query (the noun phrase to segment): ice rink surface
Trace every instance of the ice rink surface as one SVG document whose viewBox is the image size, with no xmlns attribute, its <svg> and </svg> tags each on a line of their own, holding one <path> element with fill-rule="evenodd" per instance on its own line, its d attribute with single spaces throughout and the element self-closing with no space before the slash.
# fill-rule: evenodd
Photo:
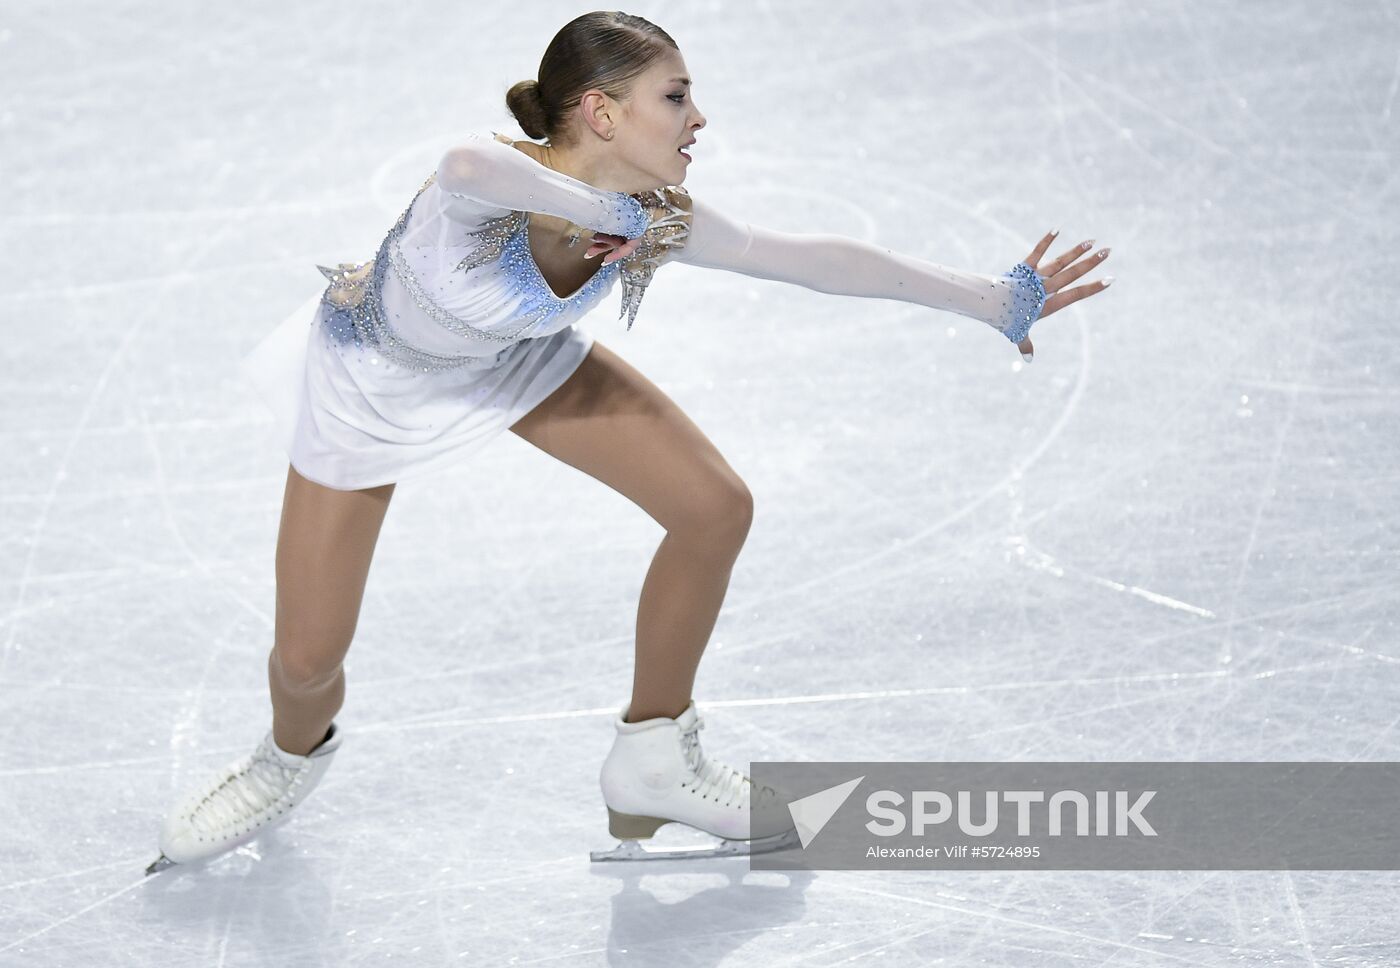
<svg viewBox="0 0 1400 968">
<path fill-rule="evenodd" d="M 750 872 L 746 860 L 590 866 L 587 851 L 613 846 L 596 777 L 630 687 L 636 599 L 662 529 L 627 498 L 506 433 L 467 463 L 397 488 L 376 555 L 348 671 L 344 746 L 321 787 L 289 823 L 204 869 L 145 876 L 165 808 L 191 782 L 256 745 L 271 724 L 265 663 L 274 628 L 274 552 L 286 467 L 265 408 L 234 370 L 241 355 L 324 283 L 314 264 L 365 260 L 458 131 L 487 127 L 520 136 L 502 101 L 563 23 L 592 7 L 575 4 L 19 3 L 0 10 L 0 179 L 5 380 L 0 381 L 0 966 L 670 965 L 1393 965 L 1398 877 L 1366 872 Z M 757 514 L 696 682 L 706 751 L 741 765 L 750 760 L 1400 760 L 1397 553 L 1400 9 L 1389 3 L 783 3 L 641 4 L 680 43 L 707 119 L 685 187 L 759 226 L 861 237 L 934 262 L 1000 274 L 1049 229 L 1111 247 L 1112 288 L 1037 323 L 1033 364 L 981 322 L 900 302 L 848 297 L 679 264 L 660 272 L 630 333 L 611 293 L 586 325 L 681 403 L 752 489 Z"/>
</svg>

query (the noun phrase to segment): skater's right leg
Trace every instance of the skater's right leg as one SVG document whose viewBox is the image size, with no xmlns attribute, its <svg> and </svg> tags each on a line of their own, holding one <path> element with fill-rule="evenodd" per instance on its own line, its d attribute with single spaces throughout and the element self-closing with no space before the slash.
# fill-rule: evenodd
<svg viewBox="0 0 1400 968">
<path fill-rule="evenodd" d="M 316 484 L 289 467 L 276 556 L 277 591 L 274 647 L 268 665 L 275 723 L 257 747 L 191 787 L 167 815 L 160 836 L 161 856 L 147 868 L 148 875 L 173 864 L 201 861 L 249 841 L 269 825 L 283 821 L 316 788 L 341 744 L 341 733 L 331 722 L 345 698 L 342 662 L 353 637 L 371 558 L 394 485 L 345 492 Z"/>
<path fill-rule="evenodd" d="M 268 658 L 268 676 L 273 709 L 273 736 L 278 747 L 291 754 L 306 755 L 325 738 L 329 725 L 343 703 L 345 692 L 343 662 L 355 631 L 372 556 L 395 484 L 357 490 L 336 490 L 311 481 L 289 466 L 276 553 L 276 606 L 274 645 Z"/>
</svg>

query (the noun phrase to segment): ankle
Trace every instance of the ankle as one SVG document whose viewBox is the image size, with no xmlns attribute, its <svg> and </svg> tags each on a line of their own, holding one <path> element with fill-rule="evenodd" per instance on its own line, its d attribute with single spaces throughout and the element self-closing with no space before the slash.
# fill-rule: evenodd
<svg viewBox="0 0 1400 968">
<path fill-rule="evenodd" d="M 278 737 L 274 727 L 274 734 L 273 741 L 279 750 L 290 755 L 301 756 L 306 756 L 325 743 L 331 736 L 333 729 L 333 725 L 329 725 L 321 737 L 310 742 L 309 744 L 297 737 L 292 737 L 293 741 L 285 744 Z"/>
<path fill-rule="evenodd" d="M 691 704 L 687 701 L 678 708 L 670 709 L 663 706 L 631 706 L 622 722 L 629 723 L 635 723 L 657 718 L 678 719 Z"/>
</svg>

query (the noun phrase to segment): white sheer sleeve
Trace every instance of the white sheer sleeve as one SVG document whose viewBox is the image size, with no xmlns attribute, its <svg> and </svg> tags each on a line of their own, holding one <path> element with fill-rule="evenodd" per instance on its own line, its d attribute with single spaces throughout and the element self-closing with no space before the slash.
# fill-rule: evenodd
<svg viewBox="0 0 1400 968">
<path fill-rule="evenodd" d="M 1002 277 L 962 270 L 908 256 L 861 240 L 834 234 L 796 234 L 763 228 L 733 218 L 692 196 L 690 233 L 686 244 L 675 257 L 676 261 L 789 283 L 824 293 L 899 300 L 982 320 L 1014 342 L 1022 340 L 1043 307 L 1045 292 L 1041 279 L 1024 262 Z"/>
<path fill-rule="evenodd" d="M 470 131 L 462 143 L 448 150 L 439 163 L 437 177 L 439 186 L 450 195 L 493 208 L 536 212 L 554 215 L 599 232 L 620 235 L 629 239 L 641 236 L 649 224 L 649 215 L 641 203 L 628 194 L 602 190 L 546 166 L 506 143 Z"/>
</svg>

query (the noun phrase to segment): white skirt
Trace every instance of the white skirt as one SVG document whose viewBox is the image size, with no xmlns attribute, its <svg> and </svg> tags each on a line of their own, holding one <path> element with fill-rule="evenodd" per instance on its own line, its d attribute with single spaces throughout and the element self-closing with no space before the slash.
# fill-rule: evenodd
<svg viewBox="0 0 1400 968">
<path fill-rule="evenodd" d="M 368 348 L 334 342 L 322 325 L 327 310 L 320 290 L 264 338 L 241 361 L 238 368 L 272 411 L 276 436 L 294 468 L 305 477 L 324 486 L 344 490 L 366 488 L 425 475 L 458 462 L 499 435 L 562 384 L 583 361 L 595 338 L 576 323 L 547 336 L 522 340 L 477 363 L 439 372 L 416 371 L 387 363 Z"/>
</svg>

